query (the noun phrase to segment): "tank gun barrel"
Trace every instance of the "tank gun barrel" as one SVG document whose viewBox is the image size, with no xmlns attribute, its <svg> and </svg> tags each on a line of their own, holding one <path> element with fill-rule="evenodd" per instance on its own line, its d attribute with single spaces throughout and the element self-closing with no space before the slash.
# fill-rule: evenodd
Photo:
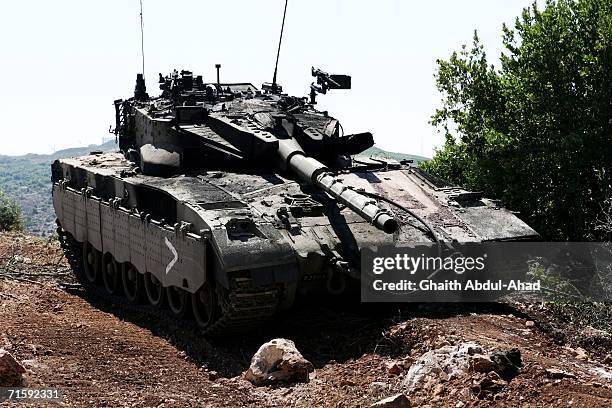
<svg viewBox="0 0 612 408">
<path fill-rule="evenodd" d="M 336 178 L 322 163 L 311 157 L 306 156 L 296 139 L 279 139 L 279 153 L 283 167 L 299 176 L 300 179 L 315 185 L 377 227 L 387 233 L 394 233 L 399 228 L 399 224 L 388 210 L 380 208 L 374 200 L 359 193 Z"/>
</svg>

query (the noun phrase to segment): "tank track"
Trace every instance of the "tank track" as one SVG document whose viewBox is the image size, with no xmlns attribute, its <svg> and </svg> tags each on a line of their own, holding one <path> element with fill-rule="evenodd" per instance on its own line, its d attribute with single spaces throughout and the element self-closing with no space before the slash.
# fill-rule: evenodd
<svg viewBox="0 0 612 408">
<path fill-rule="evenodd" d="M 279 301 L 281 289 L 278 285 L 254 286 L 248 276 L 230 276 L 230 288 L 217 290 L 219 308 L 218 317 L 208 328 L 201 328 L 195 322 L 185 319 L 185 324 L 190 325 L 194 330 L 203 335 L 213 337 L 223 337 L 241 334 L 250 331 L 264 323 L 275 314 Z M 57 231 L 62 248 L 69 263 L 81 285 L 91 294 L 102 300 L 111 300 L 122 307 L 154 314 L 161 320 L 176 322 L 176 317 L 169 311 L 155 308 L 144 302 L 142 306 L 132 304 L 123 296 L 110 294 L 101 286 L 90 283 L 85 279 L 83 269 L 81 243 L 75 240 L 71 234 L 58 227 Z"/>
</svg>

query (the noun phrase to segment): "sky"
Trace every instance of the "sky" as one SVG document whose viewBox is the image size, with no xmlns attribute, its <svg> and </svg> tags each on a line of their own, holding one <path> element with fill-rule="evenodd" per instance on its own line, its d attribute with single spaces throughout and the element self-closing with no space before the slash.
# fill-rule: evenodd
<svg viewBox="0 0 612 408">
<path fill-rule="evenodd" d="M 289 94 L 306 96 L 311 82 L 310 67 L 316 66 L 330 73 L 351 74 L 353 90 L 336 90 L 318 98 L 318 109 L 325 110 L 340 120 L 346 133 L 373 132 L 377 146 L 387 150 L 431 157 L 444 138 L 427 122 L 442 100 L 435 86 L 436 59 L 446 59 L 463 44 L 469 44 L 476 28 L 492 63 L 497 60 L 501 51 L 501 26 L 505 22 L 510 24 L 532 0 L 465 0 L 461 1 L 441 0 L 418 1 L 400 0 L 289 0 L 277 80 Z M 110 138 L 109 127 L 114 124 L 113 100 L 133 96 L 136 73 L 141 72 L 139 0 L 39 0 L 35 1 L 4 1 L 0 3 L 0 154 L 49 153 L 63 148 L 100 143 Z M 257 86 L 272 80 L 284 0 L 143 0 L 145 65 L 148 94 L 158 95 L 157 76 L 175 69 L 188 69 L 212 82 L 216 80 L 214 64 L 221 63 L 221 82 L 251 82 Z"/>
</svg>

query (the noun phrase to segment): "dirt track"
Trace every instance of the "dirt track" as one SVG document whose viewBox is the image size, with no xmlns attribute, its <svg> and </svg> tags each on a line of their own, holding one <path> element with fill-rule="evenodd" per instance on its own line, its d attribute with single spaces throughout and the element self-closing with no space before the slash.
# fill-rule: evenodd
<svg viewBox="0 0 612 408">
<path fill-rule="evenodd" d="M 65 394 L 64 404 L 71 406 L 116 406 L 173 407 L 198 406 L 226 407 L 247 406 L 365 406 L 397 392 L 402 376 L 389 375 L 386 362 L 404 361 L 408 364 L 424 352 L 445 344 L 473 340 L 490 350 L 517 347 L 522 351 L 524 366 L 495 401 L 475 398 L 468 390 L 475 378 L 456 379 L 445 383 L 441 391 L 421 390 L 408 395 L 414 405 L 455 406 L 460 401 L 466 406 L 610 406 L 612 399 L 612 368 L 601 365 L 609 345 L 588 349 L 589 360 L 579 360 L 548 329 L 545 316 L 537 319 L 534 327 L 526 327 L 527 316 L 520 311 L 503 305 L 481 305 L 470 308 L 453 306 L 409 306 L 398 309 L 362 306 L 357 303 L 340 302 L 300 306 L 255 334 L 231 341 L 208 342 L 180 321 L 162 319 L 152 310 L 114 305 L 88 295 L 75 285 L 59 285 L 58 280 L 47 278 L 40 284 L 0 278 L 0 347 L 7 349 L 26 365 L 31 386 L 61 388 Z M 316 368 L 308 384 L 256 388 L 240 378 L 259 345 L 273 337 L 291 338 Z M 1 235 L 0 256 L 15 258 L 15 248 L 24 256 L 32 256 L 30 263 L 19 264 L 29 270 L 37 270 L 37 265 L 53 264 L 59 252 L 56 246 L 18 236 Z M 578 378 L 557 380 L 545 378 L 544 369 L 554 367 L 573 373 Z M 69 280 L 69 275 L 62 275 L 59 280 Z"/>
</svg>

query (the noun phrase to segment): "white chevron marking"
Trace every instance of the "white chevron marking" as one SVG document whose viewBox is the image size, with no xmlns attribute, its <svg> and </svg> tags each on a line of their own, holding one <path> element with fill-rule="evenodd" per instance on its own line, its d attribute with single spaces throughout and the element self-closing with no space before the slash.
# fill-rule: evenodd
<svg viewBox="0 0 612 408">
<path fill-rule="evenodd" d="M 172 244 L 168 239 L 169 238 L 165 237 L 165 243 L 166 245 L 172 253 L 174 257 L 168 264 L 166 267 L 166 274 L 168 274 L 177 261 L 178 259 L 178 254 L 176 250 Z"/>
</svg>

